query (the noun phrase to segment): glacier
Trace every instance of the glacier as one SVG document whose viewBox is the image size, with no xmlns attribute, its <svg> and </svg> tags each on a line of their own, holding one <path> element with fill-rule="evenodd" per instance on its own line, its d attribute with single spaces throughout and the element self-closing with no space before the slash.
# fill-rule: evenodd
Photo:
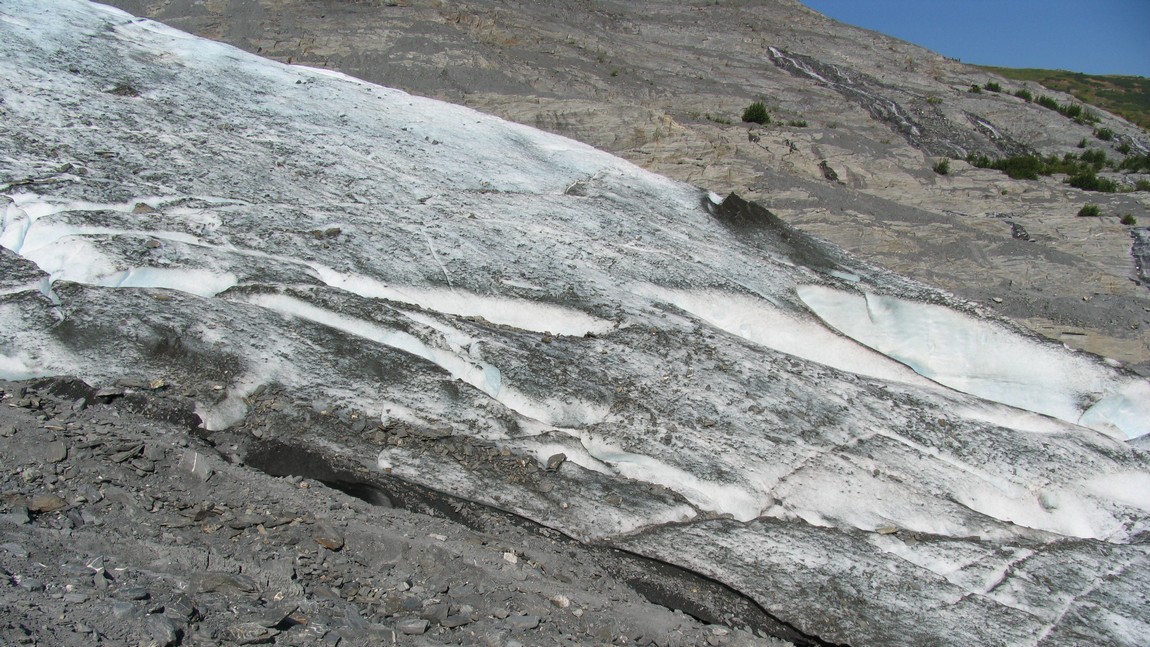
<svg viewBox="0 0 1150 647">
<path fill-rule="evenodd" d="M 1127 441 L 1150 433 L 1150 382 L 1101 359 L 1034 337 L 952 296 L 868 265 L 789 227 L 762 207 L 668 180 L 583 144 L 462 108 L 321 70 L 277 64 L 101 5 L 72 0 L 0 0 L 1 263 L 0 378 L 75 375 L 97 384 L 131 374 L 185 386 L 207 430 L 247 430 L 259 416 L 250 396 L 271 384 L 373 420 L 378 430 L 418 432 L 402 444 L 290 421 L 276 427 L 276 442 L 339 454 L 377 472 L 513 512 L 570 535 L 694 569 L 745 593 L 771 614 L 819 641 L 844 644 L 1139 644 L 1149 632 L 1150 457 Z M 494 468 L 490 454 L 514 464 L 514 478 Z M 543 469 L 560 452 L 567 458 L 556 470 Z"/>
</svg>

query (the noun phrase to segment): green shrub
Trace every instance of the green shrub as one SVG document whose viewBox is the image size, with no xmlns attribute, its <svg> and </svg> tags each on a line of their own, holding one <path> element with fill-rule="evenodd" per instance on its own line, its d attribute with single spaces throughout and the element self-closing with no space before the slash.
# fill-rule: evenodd
<svg viewBox="0 0 1150 647">
<path fill-rule="evenodd" d="M 1034 98 L 1031 92 L 1027 89 L 1023 88 L 1015 92 L 1014 95 L 1015 96 L 1022 99 L 1028 103 L 1033 102 Z"/>
<path fill-rule="evenodd" d="M 731 125 L 731 120 L 727 118 L 715 115 L 711 115 L 710 113 L 706 113 L 704 116 L 707 120 L 724 125 Z"/>
<path fill-rule="evenodd" d="M 1150 172 L 1150 154 L 1137 155 L 1127 156 L 1118 166 L 1119 170 L 1135 172 Z"/>
<path fill-rule="evenodd" d="M 983 154 L 971 154 L 967 159 L 968 163 L 978 168 L 990 168 L 1004 172 L 1014 179 L 1037 179 L 1040 172 L 1045 170 L 1042 160 L 1036 156 L 1028 155 L 1015 156 L 999 159 L 992 159 Z"/>
<path fill-rule="evenodd" d="M 756 101 L 751 104 L 744 111 L 742 117 L 742 122 L 755 123 L 763 125 L 770 123 L 770 118 L 764 103 L 760 101 Z"/>
<path fill-rule="evenodd" d="M 1028 155 L 1026 156 L 1016 156 L 1004 159 L 998 169 L 1002 171 L 1013 179 L 1021 179 L 1036 180 L 1039 174 L 1043 169 L 1042 160 L 1037 157 Z"/>
<path fill-rule="evenodd" d="M 1087 144 L 1087 140 L 1086 138 L 1082 138 L 1077 145 L 1077 148 L 1083 149 L 1086 148 Z"/>
<path fill-rule="evenodd" d="M 988 91 L 997 93 L 1002 91 L 1002 89 L 1000 84 L 996 82 L 987 82 L 983 87 Z"/>
<path fill-rule="evenodd" d="M 933 169 L 934 172 L 940 175 L 948 175 L 950 168 L 950 162 L 949 158 L 943 158 L 934 164 Z"/>
<path fill-rule="evenodd" d="M 982 87 L 977 84 L 972 84 L 970 87 L 969 92 L 974 93 L 981 93 L 982 91 Z"/>
<path fill-rule="evenodd" d="M 1104 178 L 1099 178 L 1094 172 L 1088 171 L 1084 171 L 1067 178 L 1066 183 L 1073 187 L 1088 191 L 1092 191 L 1110 193 L 1118 192 L 1118 186 L 1114 181 Z"/>
<path fill-rule="evenodd" d="M 993 159 L 981 153 L 970 154 L 967 158 L 968 163 L 978 168 L 989 168 L 1002 171 L 1014 179 L 1035 179 L 1039 176 L 1047 176 L 1057 173 L 1061 173 L 1071 176 L 1082 176 L 1075 180 L 1079 188 L 1109 192 L 1117 190 L 1117 185 L 1113 181 L 1092 177 L 1105 168 L 1115 168 L 1115 164 L 1100 150 L 1084 150 L 1079 156 L 1074 153 L 1066 153 L 1061 158 L 1051 155 L 1044 157 L 1033 155 L 1018 155 L 1005 158 Z M 1135 171 L 1137 165 L 1128 157 L 1126 163 Z M 1146 158 L 1145 163 L 1150 166 L 1150 158 Z"/>
<path fill-rule="evenodd" d="M 1114 139 L 1114 132 L 1108 128 L 1105 127 L 1094 130 L 1094 136 L 1100 140 L 1106 141 L 1110 141 Z"/>
<path fill-rule="evenodd" d="M 1123 155 L 1129 155 L 1132 149 L 1130 143 L 1124 140 L 1117 148 L 1118 152 Z"/>
<path fill-rule="evenodd" d="M 1140 179 L 1135 182 L 1134 188 L 1135 191 L 1150 191 L 1150 180 Z"/>
<path fill-rule="evenodd" d="M 1137 224 L 1137 219 L 1130 213 L 1123 215 L 1120 221 L 1122 225 L 1132 226 Z"/>
<path fill-rule="evenodd" d="M 1059 111 L 1059 105 L 1056 100 L 1046 95 L 1040 95 L 1035 102 L 1035 103 L 1050 110 Z"/>
<path fill-rule="evenodd" d="M 972 153 L 967 156 L 966 161 L 973 166 L 977 168 L 992 168 L 993 161 L 989 157 L 984 154 L 978 153 Z"/>
<path fill-rule="evenodd" d="M 788 122 L 788 126 L 799 128 L 804 128 L 808 127 L 808 122 L 804 120 L 792 120 Z"/>
<path fill-rule="evenodd" d="M 937 105 L 943 103 L 942 98 L 935 96 L 929 96 L 926 100 L 928 104 Z"/>
<path fill-rule="evenodd" d="M 1099 206 L 1095 204 L 1086 204 L 1078 211 L 1077 216 L 1080 217 L 1101 217 L 1101 210 Z"/>
<path fill-rule="evenodd" d="M 1083 152 L 1079 157 L 1079 159 L 1092 167 L 1095 171 L 1099 170 L 1108 165 L 1109 161 L 1103 150 L 1093 149 Z"/>
</svg>

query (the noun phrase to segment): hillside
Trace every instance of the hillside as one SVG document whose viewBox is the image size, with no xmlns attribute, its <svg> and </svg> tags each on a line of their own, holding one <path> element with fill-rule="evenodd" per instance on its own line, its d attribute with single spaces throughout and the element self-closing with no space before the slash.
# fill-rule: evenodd
<svg viewBox="0 0 1150 647">
<path fill-rule="evenodd" d="M 1094 75 L 1058 70 L 981 66 L 987 71 L 1006 78 L 1036 84 L 1071 95 L 1083 102 L 1120 116 L 1144 129 L 1150 129 L 1150 79 L 1134 76 L 1110 75 Z"/>
</svg>

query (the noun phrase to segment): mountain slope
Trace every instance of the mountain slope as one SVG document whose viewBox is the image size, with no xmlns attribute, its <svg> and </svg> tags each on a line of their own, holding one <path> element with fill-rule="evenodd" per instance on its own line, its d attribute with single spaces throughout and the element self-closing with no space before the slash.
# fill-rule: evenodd
<svg viewBox="0 0 1150 647">
<path fill-rule="evenodd" d="M 739 590 L 804 641 L 843 644 L 1137 644 L 1146 624 L 1149 458 L 1127 440 L 1150 432 L 1150 382 L 1102 360 L 1036 337 L 980 308 L 866 263 L 794 229 L 757 205 L 664 178 L 584 144 L 472 111 L 320 70 L 279 64 L 93 4 L 3 0 L 0 4 L 4 152 L 0 364 L 5 379 L 68 373 L 100 385 L 130 376 L 136 384 L 178 384 L 218 443 L 251 465 L 302 471 L 316 452 L 366 479 L 398 479 L 517 514 L 575 538 L 693 569 Z"/>
</svg>

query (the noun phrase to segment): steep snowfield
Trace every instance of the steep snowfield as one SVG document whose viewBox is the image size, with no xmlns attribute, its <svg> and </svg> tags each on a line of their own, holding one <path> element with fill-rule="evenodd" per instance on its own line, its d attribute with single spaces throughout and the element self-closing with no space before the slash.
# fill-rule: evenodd
<svg viewBox="0 0 1150 647">
<path fill-rule="evenodd" d="M 250 393 L 277 382 L 323 411 L 363 411 L 384 428 L 405 427 L 427 440 L 379 448 L 365 432 L 329 438 L 303 425 L 276 433 L 351 456 L 405 478 L 520 513 L 570 534 L 691 566 L 739 588 L 784 620 L 829 641 L 863 644 L 1056 644 L 1070 636 L 1101 643 L 1137 644 L 1135 628 L 1150 624 L 1144 600 L 1150 580 L 1144 539 L 1150 531 L 1150 460 L 1122 440 L 1150 432 L 1150 384 L 1103 362 L 1027 336 L 952 299 L 859 263 L 768 218 L 736 218 L 737 199 L 722 201 L 570 140 L 320 70 L 283 66 L 100 6 L 67 0 L 0 0 L 0 85 L 3 229 L 0 233 L 0 377 L 75 374 L 100 383 L 128 375 L 186 385 L 209 429 L 243 421 Z M 518 476 L 473 459 L 476 447 L 498 454 Z M 542 469 L 559 452 L 567 458 L 553 473 Z"/>
</svg>

